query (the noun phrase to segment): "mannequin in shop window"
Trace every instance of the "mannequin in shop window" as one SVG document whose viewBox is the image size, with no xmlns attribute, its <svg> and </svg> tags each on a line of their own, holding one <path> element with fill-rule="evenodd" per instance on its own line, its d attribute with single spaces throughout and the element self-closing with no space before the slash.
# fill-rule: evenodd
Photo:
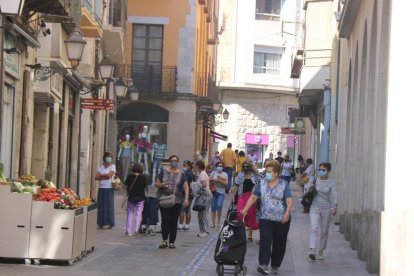
<svg viewBox="0 0 414 276">
<path fill-rule="evenodd" d="M 160 164 L 165 157 L 166 159 L 167 151 L 167 144 L 166 144 L 159 139 L 157 139 L 157 140 L 152 146 L 152 154 L 151 158 L 152 162 L 152 183 L 155 183 L 155 180 Z"/>
<path fill-rule="evenodd" d="M 125 180 L 129 170 L 131 162 L 135 161 L 134 160 L 134 150 L 135 146 L 134 145 L 130 140 L 130 135 L 126 133 L 125 140 L 126 141 L 121 142 L 120 145 L 120 149 L 118 155 L 118 160 L 121 160 L 123 176 L 123 180 Z"/>
<path fill-rule="evenodd" d="M 148 174 L 148 153 L 152 150 L 152 146 L 150 142 L 149 126 L 145 125 L 144 124 L 142 131 L 139 133 L 137 138 L 135 142 L 137 150 L 138 155 L 138 159 L 137 161 L 144 164 L 144 174 Z"/>
</svg>

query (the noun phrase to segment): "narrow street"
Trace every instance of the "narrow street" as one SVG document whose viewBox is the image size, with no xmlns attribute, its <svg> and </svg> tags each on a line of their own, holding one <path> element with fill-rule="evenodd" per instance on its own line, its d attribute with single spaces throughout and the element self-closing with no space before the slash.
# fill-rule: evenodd
<svg viewBox="0 0 414 276">
<path fill-rule="evenodd" d="M 80 261 L 71 266 L 54 262 L 43 261 L 39 266 L 32 265 L 28 266 L 23 264 L 24 260 L 1 260 L 0 265 L 0 275 L 138 275 L 216 275 L 215 270 L 216 265 L 213 259 L 214 249 L 219 231 L 214 231 L 210 237 L 205 239 L 197 238 L 198 226 L 195 213 L 193 216 L 190 231 L 179 231 L 175 250 L 169 249 L 161 250 L 157 248 L 161 240 L 160 233 L 150 237 L 143 236 L 138 238 L 124 236 L 124 222 L 127 214 L 120 209 L 122 195 L 119 191 L 116 197 L 116 227 L 111 230 L 97 230 L 97 238 L 95 250 Z M 311 262 L 307 256 L 309 229 L 308 215 L 302 213 L 298 198 L 299 189 L 294 182 L 291 186 L 295 199 L 295 208 L 289 234 L 286 254 L 280 270 L 280 275 L 313 275 L 324 276 L 332 275 L 355 276 L 372 275 L 365 271 L 364 262 L 358 260 L 356 251 L 352 251 L 349 244 L 339 232 L 339 227 L 332 222 L 328 242 L 328 247 L 325 252 L 325 261 Z M 247 269 L 247 275 L 260 275 L 256 272 L 258 251 L 258 231 L 255 231 L 253 244 L 249 242 L 245 262 Z M 226 199 L 224 211 L 228 206 L 230 201 Z"/>
</svg>

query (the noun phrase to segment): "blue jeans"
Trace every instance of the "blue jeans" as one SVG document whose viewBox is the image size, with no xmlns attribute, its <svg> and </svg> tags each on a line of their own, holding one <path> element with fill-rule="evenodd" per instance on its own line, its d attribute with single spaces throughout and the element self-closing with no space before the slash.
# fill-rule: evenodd
<svg viewBox="0 0 414 276">
<path fill-rule="evenodd" d="M 213 198 L 211 204 L 211 211 L 213 212 L 217 211 L 221 211 L 223 206 L 224 198 L 225 200 L 225 195 L 217 192 L 213 192 Z"/>
<path fill-rule="evenodd" d="M 291 177 L 289 176 L 285 176 L 281 175 L 280 178 L 286 180 L 289 184 L 290 182 Z"/>
<path fill-rule="evenodd" d="M 223 171 L 227 173 L 228 177 L 228 183 L 225 189 L 227 194 L 231 188 L 232 184 L 233 170 L 233 168 L 229 167 L 225 167 L 224 166 Z"/>
</svg>

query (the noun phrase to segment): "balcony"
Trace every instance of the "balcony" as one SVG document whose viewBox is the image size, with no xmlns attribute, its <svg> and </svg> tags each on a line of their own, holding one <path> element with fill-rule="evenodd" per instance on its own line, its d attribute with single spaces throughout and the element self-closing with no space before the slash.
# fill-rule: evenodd
<svg viewBox="0 0 414 276">
<path fill-rule="evenodd" d="M 101 26 L 101 21 L 98 9 L 101 7 L 97 4 L 96 5 L 94 10 L 94 8 L 92 4 L 92 0 L 83 0 L 83 3 L 81 12 L 82 16 L 81 23 L 81 28 L 82 32 L 85 37 L 102 38 L 103 36 L 103 32 Z M 97 3 L 101 3 L 99 1 L 95 2 Z"/>
<path fill-rule="evenodd" d="M 40 13 L 51 14 L 61 16 L 68 16 L 70 12 L 70 1 L 68 0 L 26 0 L 24 8 L 27 10 L 34 12 Z"/>
<path fill-rule="evenodd" d="M 124 64 L 119 64 L 118 67 L 119 67 L 120 77 L 127 80 L 132 80 L 133 84 L 137 91 L 141 92 L 150 96 L 158 96 L 164 93 L 176 92 L 177 80 L 177 66 L 144 66 Z"/>
</svg>

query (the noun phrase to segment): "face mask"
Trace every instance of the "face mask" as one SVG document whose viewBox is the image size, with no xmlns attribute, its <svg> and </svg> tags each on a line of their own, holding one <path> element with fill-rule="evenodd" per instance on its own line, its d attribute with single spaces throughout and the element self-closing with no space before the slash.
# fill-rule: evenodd
<svg viewBox="0 0 414 276">
<path fill-rule="evenodd" d="M 250 167 L 247 167 L 243 168 L 243 171 L 246 173 L 250 173 L 252 170 L 252 168 Z"/>
<path fill-rule="evenodd" d="M 185 166 L 183 169 L 183 171 L 187 171 L 188 170 Z"/>
<path fill-rule="evenodd" d="M 170 166 L 173 168 L 177 168 L 178 164 L 179 163 L 175 161 L 171 161 L 173 162 L 170 162 Z"/>
<path fill-rule="evenodd" d="M 318 174 L 318 176 L 321 177 L 325 177 L 327 175 L 327 171 L 320 171 L 319 169 Z"/>
<path fill-rule="evenodd" d="M 106 163 L 111 163 L 112 162 L 112 158 L 110 157 L 106 157 L 105 160 Z"/>
<path fill-rule="evenodd" d="M 216 171 L 220 171 L 218 172 L 223 171 L 223 167 L 216 167 Z"/>
<path fill-rule="evenodd" d="M 267 171 L 265 176 L 268 181 L 271 181 L 273 178 L 273 174 L 268 172 Z"/>
</svg>

